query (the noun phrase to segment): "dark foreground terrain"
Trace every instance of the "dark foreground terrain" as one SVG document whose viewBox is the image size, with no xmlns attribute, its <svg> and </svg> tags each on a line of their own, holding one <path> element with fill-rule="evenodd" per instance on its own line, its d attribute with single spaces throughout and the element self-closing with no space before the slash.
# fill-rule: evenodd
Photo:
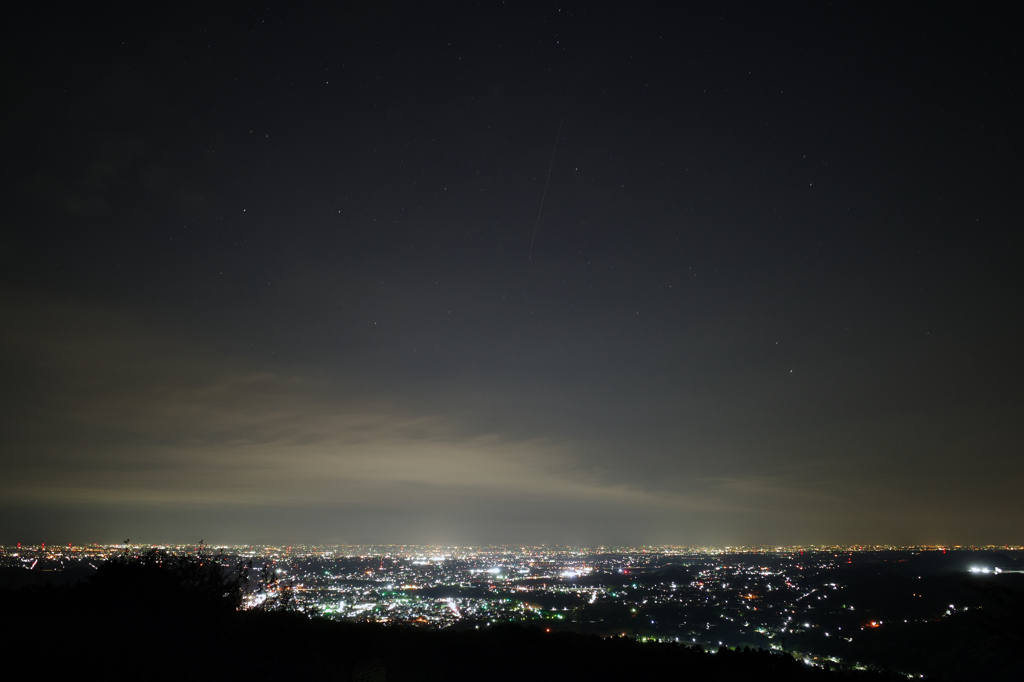
<svg viewBox="0 0 1024 682">
<path fill-rule="evenodd" d="M 239 611 L 245 580 L 227 576 L 221 565 L 207 559 L 150 555 L 109 562 L 87 580 L 63 586 L 42 585 L 0 590 L 0 631 L 4 644 L 3 669 L 9 673 L 47 678 L 88 672 L 155 679 L 174 679 L 199 675 L 206 679 L 451 680 L 468 679 L 503 680 L 545 679 L 566 680 L 650 679 L 659 680 L 905 680 L 898 673 L 824 669 L 810 666 L 784 654 L 749 649 L 708 651 L 683 645 L 640 643 L 630 638 L 609 638 L 514 625 L 458 632 L 344 623 L 308 617 L 282 608 Z"/>
</svg>

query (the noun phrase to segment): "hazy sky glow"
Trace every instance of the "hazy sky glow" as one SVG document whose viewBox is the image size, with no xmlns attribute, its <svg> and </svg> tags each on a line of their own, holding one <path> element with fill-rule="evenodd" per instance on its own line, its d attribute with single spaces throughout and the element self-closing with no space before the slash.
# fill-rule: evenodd
<svg viewBox="0 0 1024 682">
<path fill-rule="evenodd" d="M 6 227 L 0 240 L 0 377 L 0 542 L 137 541 L 756 544 L 830 542 L 1024 542 L 1020 238 L 1021 74 L 1015 39 L 1000 16 L 878 16 L 860 5 L 836 3 L 800 15 L 765 14 L 755 5 L 691 16 L 620 19 L 585 5 L 530 11 L 497 6 L 436 13 L 296 14 L 289 7 L 159 17 L 21 17 L 10 41 L 4 134 Z M 558 126 L 562 126 L 532 257 L 527 256 Z"/>
</svg>

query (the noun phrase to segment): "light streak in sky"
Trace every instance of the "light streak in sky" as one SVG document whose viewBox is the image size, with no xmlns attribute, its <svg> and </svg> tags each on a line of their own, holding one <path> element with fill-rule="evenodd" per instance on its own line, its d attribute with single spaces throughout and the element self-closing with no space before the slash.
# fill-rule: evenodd
<svg viewBox="0 0 1024 682">
<path fill-rule="evenodd" d="M 528 258 L 532 258 L 532 251 L 540 219 L 547 188 L 557 147 L 558 138 L 560 137 L 560 132 L 564 119 L 561 119 L 559 125 L 558 131 L 556 134 L 556 139 L 551 159 L 549 164 L 549 168 L 543 191 L 537 218 L 535 223 L 535 227 L 531 241 Z"/>
</svg>

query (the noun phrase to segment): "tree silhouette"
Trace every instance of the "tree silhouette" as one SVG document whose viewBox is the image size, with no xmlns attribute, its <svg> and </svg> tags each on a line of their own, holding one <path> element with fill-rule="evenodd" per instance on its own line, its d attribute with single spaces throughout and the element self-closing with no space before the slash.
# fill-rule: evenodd
<svg viewBox="0 0 1024 682">
<path fill-rule="evenodd" d="M 204 546 L 200 545 L 195 552 L 175 552 L 154 548 L 141 553 L 133 552 L 129 549 L 101 565 L 93 578 L 93 583 L 100 589 L 121 594 L 136 603 L 159 601 L 167 604 L 171 598 L 181 603 L 226 610 L 236 610 L 242 607 L 243 588 L 249 581 L 249 566 L 237 561 L 232 564 L 223 554 L 215 555 L 204 552 Z"/>
</svg>

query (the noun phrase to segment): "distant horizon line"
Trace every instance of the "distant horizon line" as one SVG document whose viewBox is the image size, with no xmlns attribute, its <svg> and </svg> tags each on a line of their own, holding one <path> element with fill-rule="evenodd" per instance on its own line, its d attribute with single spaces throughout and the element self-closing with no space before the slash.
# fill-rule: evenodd
<svg viewBox="0 0 1024 682">
<path fill-rule="evenodd" d="M 611 551 L 620 552 L 669 553 L 683 551 L 706 553 L 745 552 L 825 551 L 855 552 L 860 551 L 962 551 L 1003 550 L 1024 551 L 1024 545 L 1006 543 L 1000 544 L 968 544 L 964 545 L 942 544 L 788 544 L 738 545 L 692 545 L 658 544 L 631 545 L 617 544 L 595 545 L 509 543 L 481 544 L 403 543 L 207 543 L 171 543 L 149 542 L 133 543 L 129 541 L 116 543 L 76 543 L 0 544 L 2 550 L 85 549 L 230 549 L 234 550 L 257 549 L 321 551 L 347 549 L 387 550 L 392 551 L 428 550 L 435 553 L 444 550 L 494 552 L 516 550 L 555 550 L 579 552 Z"/>
</svg>

